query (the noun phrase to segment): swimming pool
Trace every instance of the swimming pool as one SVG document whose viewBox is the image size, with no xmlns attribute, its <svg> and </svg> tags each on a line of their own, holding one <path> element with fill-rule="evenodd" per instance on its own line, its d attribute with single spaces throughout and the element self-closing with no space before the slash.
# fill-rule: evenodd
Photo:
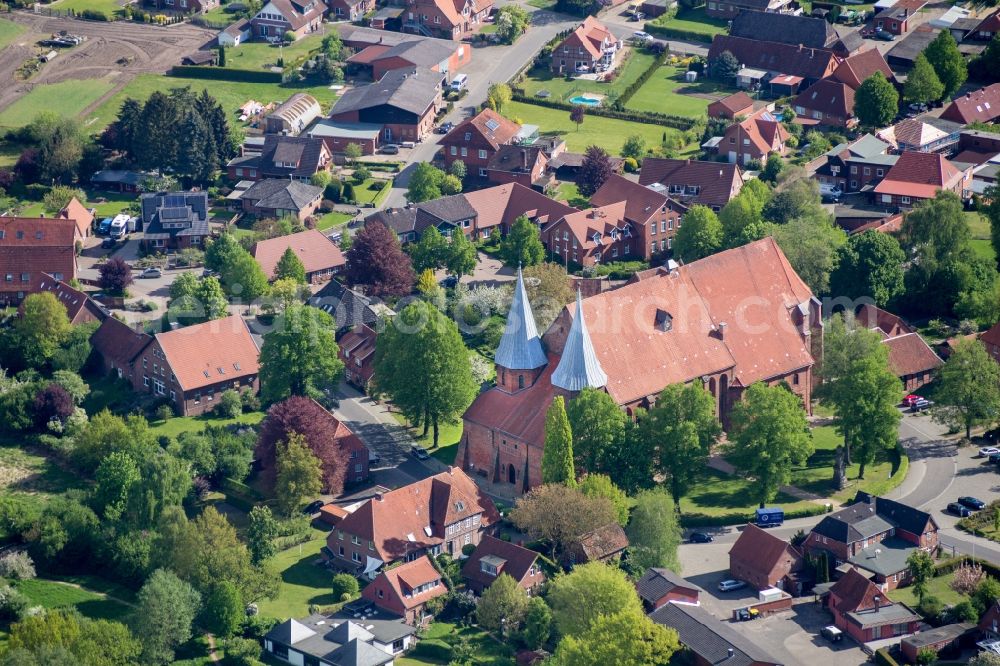
<svg viewBox="0 0 1000 666">
<path fill-rule="evenodd" d="M 597 98 L 591 97 L 584 95 L 578 95 L 570 98 L 569 102 L 573 104 L 577 104 L 587 106 L 598 106 L 601 104 L 601 100 Z"/>
</svg>

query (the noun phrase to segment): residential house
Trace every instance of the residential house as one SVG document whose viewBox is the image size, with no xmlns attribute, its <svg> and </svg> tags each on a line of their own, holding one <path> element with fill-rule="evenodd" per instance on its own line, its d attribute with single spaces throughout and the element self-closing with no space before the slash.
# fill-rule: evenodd
<svg viewBox="0 0 1000 666">
<path fill-rule="evenodd" d="M 593 72 L 610 68 L 614 63 L 624 45 L 605 26 L 592 16 L 588 16 L 584 21 L 556 46 L 551 55 L 550 66 L 554 73 L 563 74 L 581 71 Z"/>
<path fill-rule="evenodd" d="M 377 336 L 376 331 L 367 324 L 358 324 L 351 330 L 344 334 L 338 343 L 338 355 L 344 364 L 344 375 L 347 382 L 363 392 L 367 393 L 371 385 L 371 381 L 374 374 L 374 359 Z"/>
<path fill-rule="evenodd" d="M 345 155 L 349 144 L 353 144 L 359 146 L 362 155 L 373 155 L 378 151 L 383 126 L 376 123 L 365 123 L 339 122 L 324 118 L 316 121 L 307 131 L 307 137 L 322 140 L 331 154 L 336 155 Z"/>
<path fill-rule="evenodd" d="M 440 140 L 441 151 L 446 167 L 450 167 L 455 161 L 461 161 L 465 164 L 468 176 L 483 178 L 487 177 L 487 168 L 501 147 L 513 143 L 521 130 L 521 126 L 490 109 L 485 109 L 475 116 L 462 121 Z"/>
<path fill-rule="evenodd" d="M 834 625 L 859 642 L 864 643 L 914 633 L 921 625 L 921 618 L 906 605 L 893 602 L 886 593 L 855 569 L 850 569 L 831 587 L 827 601 L 827 606 L 834 618 Z"/>
<path fill-rule="evenodd" d="M 754 10 L 740 11 L 732 20 L 728 34 L 733 37 L 802 47 L 808 49 L 827 49 L 844 59 L 856 52 L 863 46 L 863 39 L 853 30 L 841 36 L 831 23 L 821 18 L 791 13 L 777 13 Z M 754 66 L 746 62 L 746 66 Z"/>
<path fill-rule="evenodd" d="M 855 91 L 870 77 L 879 71 L 891 82 L 895 82 L 895 76 L 882 54 L 877 48 L 872 48 L 866 51 L 859 52 L 841 61 L 830 77 L 835 80 L 845 84 Z"/>
<path fill-rule="evenodd" d="M 729 162 L 747 166 L 752 160 L 763 164 L 771 154 L 782 156 L 786 153 L 786 145 L 789 135 L 781 121 L 764 108 L 743 120 L 735 123 L 727 128 L 719 148 L 720 154 L 727 156 Z"/>
<path fill-rule="evenodd" d="M 744 388 L 759 380 L 772 384 L 784 382 L 809 405 L 812 385 L 813 349 L 822 337 L 818 302 L 773 240 L 768 238 L 653 275 L 639 281 L 583 299 L 564 308 L 545 334 L 543 349 L 520 277 L 516 284 L 508 322 L 495 355 L 497 386 L 478 395 L 464 415 L 464 427 L 455 464 L 481 476 L 492 492 L 513 497 L 541 483 L 541 460 L 544 443 L 544 412 L 536 406 L 550 403 L 554 394 L 573 396 L 586 386 L 605 390 L 629 416 L 639 407 L 647 408 L 666 385 L 698 381 L 713 397 L 718 415 L 725 421 L 732 406 L 741 399 Z M 761 326 L 751 328 L 728 325 L 748 298 L 760 303 Z M 622 220 L 625 206 L 613 206 L 605 213 L 607 219 Z M 586 225 L 599 220 L 585 219 Z"/>
<path fill-rule="evenodd" d="M 411 205 L 403 208 L 387 208 L 373 213 L 367 216 L 364 221 L 365 225 L 378 223 L 384 225 L 395 233 L 400 243 L 404 244 L 418 241 L 424 229 L 417 229 L 416 222 L 417 209 Z"/>
<path fill-rule="evenodd" d="M 294 180 L 267 179 L 258 181 L 243 192 L 240 197 L 243 212 L 258 218 L 279 218 L 291 216 L 303 221 L 314 214 L 321 202 L 323 188 Z"/>
<path fill-rule="evenodd" d="M 517 183 L 543 192 L 553 183 L 553 177 L 548 171 L 549 158 L 544 149 L 536 145 L 529 146 L 509 145 L 500 146 L 487 165 L 485 169 L 486 176 L 490 183 L 496 184 Z"/>
<path fill-rule="evenodd" d="M 989 132 L 978 130 L 964 129 L 959 134 L 959 140 L 957 148 L 957 154 L 950 158 L 954 164 L 979 165 L 995 161 L 1000 152 L 1000 133 Z"/>
<path fill-rule="evenodd" d="M 875 29 L 895 35 L 902 35 L 908 32 L 911 21 L 925 5 L 925 0 L 900 0 L 896 4 L 877 13 L 873 18 L 872 23 Z"/>
<path fill-rule="evenodd" d="M 454 466 L 446 471 L 377 496 L 366 501 L 339 524 L 337 529 L 328 536 L 327 547 L 338 566 L 351 569 L 370 578 L 384 565 L 415 560 L 426 554 L 435 555 L 445 552 L 457 557 L 465 545 L 478 545 L 483 535 L 494 532 L 499 518 L 495 505 L 464 472 Z"/>
<path fill-rule="evenodd" d="M 910 580 L 906 560 L 913 551 L 920 550 L 931 552 L 938 547 L 938 527 L 933 517 L 929 514 L 896 501 L 872 496 L 860 490 L 850 505 L 823 518 L 811 531 L 803 544 L 804 552 L 814 555 L 822 551 L 826 551 L 838 567 L 846 563 L 869 572 L 884 591 L 892 590 Z"/>
<path fill-rule="evenodd" d="M 74 220 L 54 218 L 0 217 L 0 306 L 17 306 L 28 295 L 42 291 L 43 284 L 50 280 L 71 281 L 77 277 L 77 267 L 75 245 L 77 234 L 77 226 Z"/>
<path fill-rule="evenodd" d="M 585 533 L 576 538 L 566 549 L 562 558 L 571 565 L 598 561 L 605 562 L 619 559 L 629 545 L 628 539 L 622 527 L 617 523 L 611 523 Z"/>
<path fill-rule="evenodd" d="M 88 238 L 93 231 L 93 226 L 96 210 L 87 208 L 74 196 L 59 212 L 57 217 L 72 220 L 76 223 L 77 231 L 77 240 L 82 240 Z"/>
<path fill-rule="evenodd" d="M 705 13 L 710 17 L 726 19 L 732 19 L 738 14 L 745 11 L 760 11 L 772 13 L 777 13 L 788 10 L 791 4 L 791 0 L 708 0 L 705 7 Z"/>
<path fill-rule="evenodd" d="M 318 172 L 328 170 L 332 161 L 331 152 L 323 138 L 274 135 L 266 135 L 263 151 L 259 154 L 249 153 L 231 160 L 227 165 L 228 176 L 233 180 L 251 180 L 274 179 L 295 180 L 306 183 Z"/>
<path fill-rule="evenodd" d="M 322 109 L 318 101 L 313 96 L 306 93 L 295 93 L 265 117 L 265 134 L 280 134 L 290 136 L 299 136 L 313 121 L 322 116 Z"/>
<path fill-rule="evenodd" d="M 647 570 L 644 574 L 636 583 L 637 592 L 646 610 L 650 612 L 658 609 L 668 603 L 680 603 L 696 605 L 700 604 L 700 588 L 669 569 L 653 567 Z"/>
<path fill-rule="evenodd" d="M 259 349 L 244 320 L 238 314 L 227 317 L 156 334 L 132 362 L 134 390 L 169 399 L 177 414 L 183 416 L 195 416 L 209 412 L 216 406 L 218 397 L 227 390 L 258 392 L 259 388 L 258 371 Z"/>
<path fill-rule="evenodd" d="M 644 230 L 635 228 L 625 217 L 626 201 L 620 200 L 613 203 L 567 214 L 559 220 L 547 227 L 544 234 L 550 251 L 557 256 L 585 267 L 591 267 L 603 262 L 623 261 L 633 259 L 632 249 L 645 237 Z"/>
<path fill-rule="evenodd" d="M 166 249 L 180 249 L 203 246 L 204 240 L 211 235 L 208 218 L 208 196 L 206 191 L 177 191 L 171 192 L 143 193 L 140 198 L 142 224 L 144 233 L 141 242 L 148 251 L 162 251 Z"/>
<path fill-rule="evenodd" d="M 447 77 L 455 75 L 459 69 L 471 62 L 471 50 L 467 44 L 441 39 L 406 37 L 405 41 L 395 44 L 389 44 L 381 42 L 365 46 L 346 60 L 349 67 L 369 73 L 373 80 L 378 80 L 388 71 L 403 68 L 423 67 L 442 73 Z"/>
<path fill-rule="evenodd" d="M 565 181 L 577 181 L 585 158 L 585 154 L 563 150 L 557 153 L 548 152 L 549 158 L 549 168 L 554 174 L 557 179 Z M 624 159 L 619 157 L 610 157 L 609 162 L 612 173 L 621 174 L 624 170 Z"/>
<path fill-rule="evenodd" d="M 796 547 L 753 524 L 749 524 L 744 527 L 737 540 L 729 552 L 729 571 L 732 578 L 746 582 L 758 591 L 770 588 L 780 589 L 796 596 L 802 593 L 802 581 L 799 575 L 803 570 L 803 558 L 801 553 Z"/>
<path fill-rule="evenodd" d="M 935 353 L 917 332 L 899 317 L 872 305 L 862 305 L 857 311 L 855 316 L 858 323 L 879 333 L 883 342 L 889 349 L 889 366 L 893 373 L 902 381 L 904 390 L 912 392 L 932 381 L 935 373 L 943 363 L 942 359 Z"/>
<path fill-rule="evenodd" d="M 723 34 L 714 36 L 708 55 L 709 62 L 716 59 L 725 51 L 731 52 L 744 67 L 761 71 L 764 75 L 762 82 L 777 81 L 787 87 L 792 85 L 792 90 L 784 94 L 793 94 L 797 86 L 807 86 L 833 73 L 841 61 L 837 54 L 826 48 L 810 48 L 800 44 L 795 45 Z M 771 35 L 776 34 L 774 28 L 770 28 L 765 32 L 760 34 Z M 789 81 L 785 77 L 795 77 Z"/>
<path fill-rule="evenodd" d="M 985 347 L 990 356 L 1000 364 L 1000 323 L 994 325 L 989 329 L 983 333 L 978 337 Z"/>
<path fill-rule="evenodd" d="M 854 114 L 854 90 L 846 84 L 828 77 L 816 82 L 793 99 L 791 103 L 797 115 L 806 122 L 820 126 L 850 129 L 856 126 L 858 121 Z"/>
<path fill-rule="evenodd" d="M 249 19 L 242 18 L 228 26 L 218 34 L 217 40 L 218 46 L 230 47 L 234 47 L 251 40 L 252 36 L 252 27 Z"/>
<path fill-rule="evenodd" d="M 993 642 L 1000 641 L 1000 600 L 995 600 L 980 619 L 977 627 L 985 640 Z"/>
<path fill-rule="evenodd" d="M 975 28 L 966 35 L 962 41 L 969 40 L 984 42 L 990 42 L 1000 31 L 1000 8 L 991 12 L 979 22 Z"/>
<path fill-rule="evenodd" d="M 402 18 L 402 27 L 403 31 L 428 37 L 457 40 L 468 39 L 481 28 L 492 11 L 494 4 L 492 0 L 406 0 L 405 12 Z"/>
<path fill-rule="evenodd" d="M 147 7 L 168 12 L 177 12 L 183 14 L 202 14 L 219 6 L 219 0 L 143 0 L 142 4 Z"/>
<path fill-rule="evenodd" d="M 946 126 L 947 131 L 933 124 L 913 118 L 908 118 L 892 126 L 878 131 L 875 136 L 892 145 L 895 150 L 901 153 L 906 151 L 927 152 L 946 152 L 957 144 L 961 127 L 957 126 Z M 936 122 L 940 125 L 941 121 Z"/>
<path fill-rule="evenodd" d="M 358 22 L 368 13 L 374 10 L 376 6 L 375 0 L 328 0 L 329 12 L 332 19 L 339 21 L 343 21 Z"/>
<path fill-rule="evenodd" d="M 890 144 L 870 134 L 865 134 L 852 142 L 836 146 L 823 156 L 820 166 L 816 169 L 815 176 L 820 183 L 837 186 L 844 192 L 856 192 L 869 189 L 879 182 L 900 157 L 895 154 L 889 154 Z"/>
<path fill-rule="evenodd" d="M 613 174 L 605 182 L 590 198 L 590 202 L 595 208 L 625 202 L 624 217 L 633 238 L 623 240 L 622 257 L 649 261 L 655 255 L 664 255 L 672 249 L 673 238 L 681 223 L 681 215 L 687 208 L 672 200 L 661 191 L 646 187 L 621 176 Z M 549 249 L 559 255 L 553 245 L 559 242 L 548 232 L 543 235 L 543 239 L 549 239 Z M 568 250 L 567 239 L 563 238 L 563 257 Z"/>
<path fill-rule="evenodd" d="M 71 324 L 76 325 L 91 322 L 101 322 L 109 316 L 106 310 L 87 294 L 49 275 L 44 275 L 40 287 L 40 292 L 51 292 L 66 309 L 68 318 Z"/>
<path fill-rule="evenodd" d="M 426 618 L 426 605 L 430 600 L 447 594 L 448 589 L 441 579 L 441 575 L 428 556 L 424 555 L 391 569 L 382 570 L 362 591 L 362 597 L 382 609 L 402 618 L 406 622 L 415 626 L 420 625 Z"/>
<path fill-rule="evenodd" d="M 971 167 L 961 171 L 940 154 L 908 151 L 902 153 L 897 161 L 888 171 L 883 179 L 873 190 L 874 202 L 880 205 L 904 208 L 910 208 L 919 201 L 934 198 L 938 191 L 944 190 L 953 192 L 963 199 L 968 199 L 968 191 L 971 181 Z"/>
<path fill-rule="evenodd" d="M 124 170 L 101 170 L 93 174 L 90 181 L 96 188 L 120 192 L 139 192 L 144 181 L 153 175 L 147 173 Z"/>
<path fill-rule="evenodd" d="M 152 336 L 133 329 L 128 325 L 113 317 L 106 317 L 90 339 L 93 350 L 101 360 L 104 373 L 125 381 L 131 386 L 136 386 L 137 380 L 141 381 L 136 365 L 136 360 L 153 340 Z"/>
<path fill-rule="evenodd" d="M 283 41 L 286 33 L 292 32 L 298 39 L 321 28 L 323 16 L 327 8 L 326 4 L 320 0 L 268 0 L 261 10 L 250 19 L 251 35 L 264 41 L 275 42 Z"/>
<path fill-rule="evenodd" d="M 724 97 L 709 104 L 707 112 L 709 118 L 719 118 L 731 120 L 735 120 L 742 116 L 749 116 L 753 111 L 754 103 L 752 98 L 745 92 L 741 91 Z"/>
<path fill-rule="evenodd" d="M 310 305 L 323 310 L 333 317 L 338 336 L 343 334 L 361 324 L 376 328 L 381 319 L 390 317 L 395 314 L 390 308 L 376 298 L 366 296 L 357 291 L 346 287 L 336 280 L 330 280 L 309 301 Z"/>
<path fill-rule="evenodd" d="M 347 90 L 338 100 L 331 111 L 330 118 L 336 121 L 377 124 L 382 127 L 382 140 L 387 143 L 406 140 L 419 141 L 431 132 L 438 109 L 442 107 L 442 90 L 444 75 L 425 68 L 404 68 L 389 71 L 376 82 Z"/>
<path fill-rule="evenodd" d="M 275 625 L 263 638 L 263 649 L 272 657 L 294 665 L 309 664 L 319 666 L 392 666 L 395 657 L 413 645 L 415 638 L 415 628 L 397 619 L 384 619 L 366 616 L 360 619 L 343 612 L 332 615 L 313 614 L 303 619 L 289 619 Z"/>
<path fill-rule="evenodd" d="M 653 188 L 686 205 L 702 204 L 717 212 L 730 200 L 738 195 L 745 183 L 739 166 L 734 163 L 727 164 L 718 162 L 649 157 L 644 159 L 639 177 L 640 184 Z"/>
<path fill-rule="evenodd" d="M 305 279 L 310 284 L 317 284 L 328 281 L 345 267 L 346 261 L 339 247 L 321 232 L 315 229 L 310 229 L 305 231 L 260 241 L 255 244 L 253 254 L 268 279 L 275 279 L 277 266 L 285 252 L 290 249 L 302 263 L 305 269 Z"/>
<path fill-rule="evenodd" d="M 919 664 L 918 656 L 921 650 L 928 650 L 932 651 L 941 658 L 946 658 L 950 654 L 956 656 L 960 653 L 963 647 L 970 646 L 973 642 L 972 635 L 976 633 L 976 625 L 972 623 L 956 623 L 927 629 L 903 638 L 900 642 L 900 650 L 908 663 Z"/>
<path fill-rule="evenodd" d="M 422 232 L 433 225 L 444 236 L 450 238 L 453 233 L 459 231 L 467 236 L 475 237 L 477 211 L 462 194 L 458 194 L 443 197 L 423 202 L 416 208 L 416 227 Z"/>
<path fill-rule="evenodd" d="M 941 118 L 966 125 L 976 122 L 990 123 L 1000 117 L 1000 82 L 988 86 L 955 98 L 952 102 L 941 114 Z"/>
<path fill-rule="evenodd" d="M 740 632 L 701 608 L 690 604 L 668 603 L 648 615 L 654 622 L 673 629 L 677 632 L 681 644 L 690 651 L 696 666 L 715 666 L 722 664 L 729 666 L 782 666 L 783 662 Z"/>
<path fill-rule="evenodd" d="M 485 534 L 482 540 L 466 561 L 462 568 L 462 576 L 471 590 L 477 594 L 482 594 L 502 573 L 511 576 L 520 587 L 530 594 L 536 591 L 546 579 L 538 560 L 538 553 L 519 545 Z"/>
<path fill-rule="evenodd" d="M 577 209 L 546 196 L 535 190 L 515 182 L 465 193 L 464 198 L 476 212 L 475 229 L 477 238 L 483 239 L 496 231 L 502 236 L 506 235 L 518 217 L 525 216 L 542 230 L 567 214 L 575 213 Z"/>
</svg>

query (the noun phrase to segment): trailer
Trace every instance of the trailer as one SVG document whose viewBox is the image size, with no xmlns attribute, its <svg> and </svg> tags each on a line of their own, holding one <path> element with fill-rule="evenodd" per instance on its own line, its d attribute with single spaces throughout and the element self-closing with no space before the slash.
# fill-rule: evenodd
<svg viewBox="0 0 1000 666">
<path fill-rule="evenodd" d="M 759 527 L 768 527 L 779 526 L 783 523 L 784 517 L 783 509 L 776 507 L 769 507 L 767 508 L 758 508 L 755 513 L 755 524 Z"/>
</svg>

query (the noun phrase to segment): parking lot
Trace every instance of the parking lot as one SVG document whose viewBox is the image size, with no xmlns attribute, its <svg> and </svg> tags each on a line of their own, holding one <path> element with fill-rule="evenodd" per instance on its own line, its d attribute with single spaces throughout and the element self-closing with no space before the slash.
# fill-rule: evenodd
<svg viewBox="0 0 1000 666">
<path fill-rule="evenodd" d="M 731 623 L 732 628 L 764 647 L 787 666 L 797 665 L 808 666 L 851 666 L 865 663 L 869 659 L 857 644 L 846 636 L 840 642 L 832 642 L 820 635 L 821 629 L 831 623 L 831 614 L 810 599 L 804 599 L 794 605 L 791 611 L 752 621 Z"/>
</svg>

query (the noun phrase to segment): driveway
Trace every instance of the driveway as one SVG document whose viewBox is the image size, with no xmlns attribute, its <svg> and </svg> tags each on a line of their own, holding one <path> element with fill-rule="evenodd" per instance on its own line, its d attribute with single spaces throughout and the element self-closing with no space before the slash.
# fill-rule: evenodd
<svg viewBox="0 0 1000 666">
<path fill-rule="evenodd" d="M 819 633 L 821 629 L 831 623 L 831 615 L 816 603 L 804 600 L 793 606 L 792 611 L 748 622 L 730 623 L 732 628 L 762 646 L 788 666 L 846 666 L 867 663 L 868 657 L 855 642 L 846 637 L 841 641 L 833 643 L 821 637 Z"/>
<path fill-rule="evenodd" d="M 504 265 L 502 261 L 479 251 L 477 255 L 477 264 L 472 274 L 463 276 L 459 282 L 471 288 L 482 285 L 495 286 L 513 282 L 516 278 L 516 272 L 511 268 Z M 438 269 L 435 273 L 435 279 L 439 282 L 447 277 L 447 271 Z"/>
</svg>

